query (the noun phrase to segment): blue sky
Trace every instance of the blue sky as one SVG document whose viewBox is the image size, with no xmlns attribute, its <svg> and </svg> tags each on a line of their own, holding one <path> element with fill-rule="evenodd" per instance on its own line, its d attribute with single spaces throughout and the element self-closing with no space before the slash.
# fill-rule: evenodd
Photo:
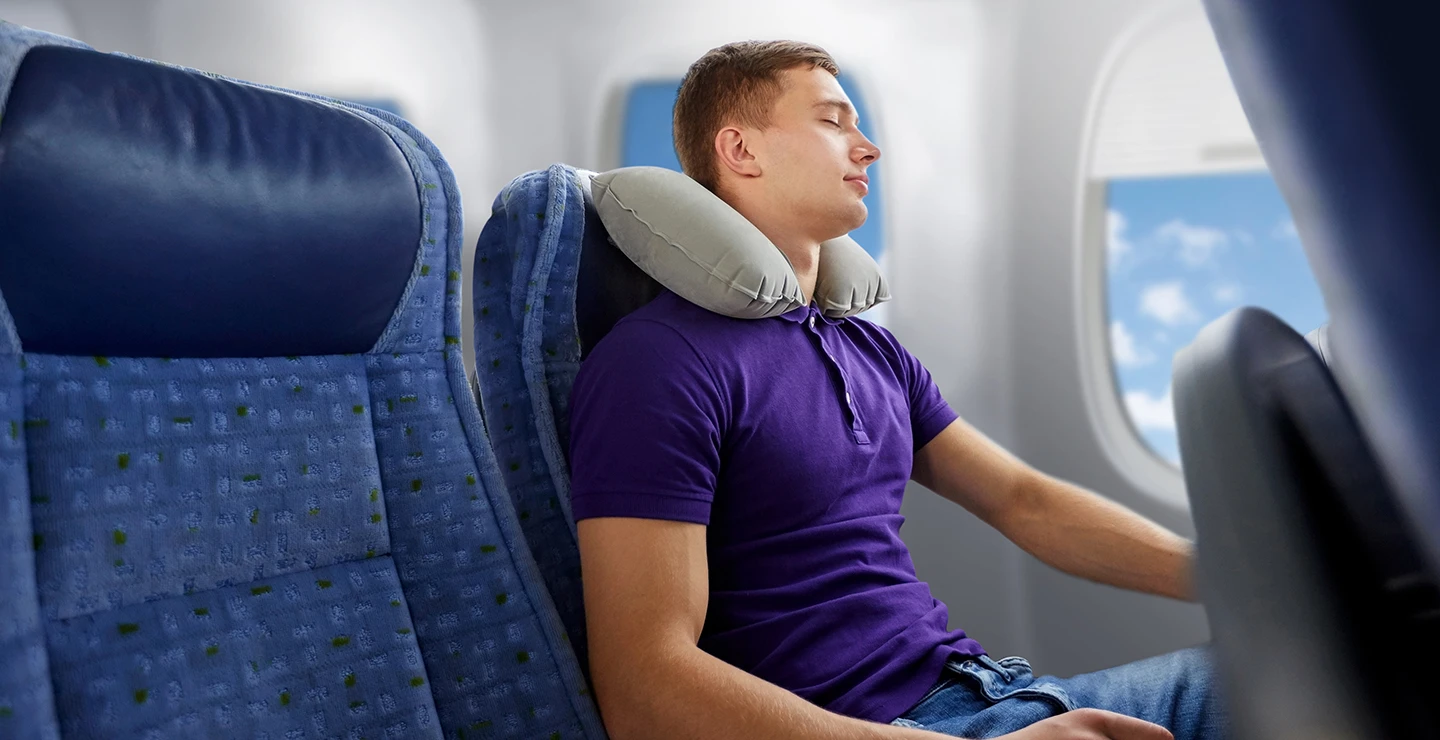
<svg viewBox="0 0 1440 740">
<path fill-rule="evenodd" d="M 1191 342 L 1202 327 L 1241 305 L 1264 307 L 1304 334 L 1326 322 L 1328 315 L 1300 245 L 1290 213 L 1271 177 L 1265 173 L 1110 180 L 1107 195 L 1108 300 L 1111 347 L 1121 395 L 1138 432 L 1161 456 L 1176 462 L 1179 458 L 1171 400 L 1171 363 L 1174 353 Z"/>
</svg>

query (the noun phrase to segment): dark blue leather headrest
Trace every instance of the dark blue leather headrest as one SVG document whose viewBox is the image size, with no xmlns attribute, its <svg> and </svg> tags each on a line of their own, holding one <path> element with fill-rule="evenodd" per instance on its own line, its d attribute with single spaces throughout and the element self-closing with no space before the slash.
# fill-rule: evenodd
<svg viewBox="0 0 1440 740">
<path fill-rule="evenodd" d="M 377 124 L 347 109 L 168 66 L 81 49 L 42 45 L 31 50 L 19 67 L 0 128 L 0 290 L 26 352 L 80 355 L 199 357 L 309 355 L 365 352 L 375 344 L 399 302 L 415 263 L 422 228 L 418 184 L 401 150 Z"/>
</svg>

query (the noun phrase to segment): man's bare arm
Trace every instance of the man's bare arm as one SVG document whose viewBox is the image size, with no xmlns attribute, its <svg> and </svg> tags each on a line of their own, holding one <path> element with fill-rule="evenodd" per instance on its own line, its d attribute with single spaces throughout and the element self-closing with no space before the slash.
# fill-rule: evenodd
<svg viewBox="0 0 1440 740">
<path fill-rule="evenodd" d="M 689 523 L 631 518 L 593 518 L 578 522 L 592 679 L 604 723 L 612 740 L 767 738 L 802 740 L 892 739 L 939 740 L 944 735 L 859 720 L 829 712 L 792 693 L 727 664 L 697 647 L 708 604 L 708 569 L 704 526 Z"/>
<path fill-rule="evenodd" d="M 1193 544 L 1108 499 L 1030 468 L 962 420 L 956 420 L 916 454 L 913 479 L 967 509 L 1043 562 L 1072 575 L 1123 588 L 1193 601 Z"/>
<path fill-rule="evenodd" d="M 1193 581 L 1194 544 L 1108 499 L 1064 481 L 1036 473 L 1019 494 L 1023 502 L 1008 529 L 1014 542 L 1051 566 L 1075 576 L 1121 588 L 1188 601 L 1195 600 Z"/>
</svg>

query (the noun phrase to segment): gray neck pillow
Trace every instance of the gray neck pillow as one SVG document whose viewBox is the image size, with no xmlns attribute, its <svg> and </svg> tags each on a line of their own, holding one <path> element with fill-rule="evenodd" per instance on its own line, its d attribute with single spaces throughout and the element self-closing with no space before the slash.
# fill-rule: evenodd
<svg viewBox="0 0 1440 740">
<path fill-rule="evenodd" d="M 597 212 L 615 245 L 644 272 L 677 295 L 710 311 L 737 318 L 757 319 L 780 315 L 804 305 L 799 281 L 787 258 L 761 231 L 727 203 L 684 174 L 658 167 L 628 167 L 597 174 L 591 180 L 591 194 Z M 875 261 L 849 236 L 822 242 L 814 300 L 826 316 L 837 318 L 853 316 L 891 298 L 889 288 Z"/>
</svg>

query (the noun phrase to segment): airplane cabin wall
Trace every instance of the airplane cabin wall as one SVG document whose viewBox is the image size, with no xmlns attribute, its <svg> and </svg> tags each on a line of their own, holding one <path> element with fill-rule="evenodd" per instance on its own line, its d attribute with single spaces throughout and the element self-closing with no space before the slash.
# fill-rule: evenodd
<svg viewBox="0 0 1440 740">
<path fill-rule="evenodd" d="M 73 20 L 67 9 L 58 0 L 0 0 L 0 18 L 27 27 L 45 30 L 49 32 L 73 38 L 76 33 Z"/>
<path fill-rule="evenodd" d="M 1187 508 L 1170 489 L 1184 486 L 1173 469 L 1159 470 L 1158 481 L 1137 481 L 1136 471 L 1107 443 L 1105 421 L 1093 411 L 1095 394 L 1109 393 L 1108 376 L 1096 380 L 1093 359 L 1108 370 L 1110 349 L 1104 339 L 1108 325 L 1084 311 L 1088 301 L 1103 295 L 1104 287 L 1090 282 L 1104 272 L 1093 263 L 1104 258 L 1104 208 L 1086 190 L 1089 127 L 1105 77 L 1133 34 L 1149 29 L 1157 17 L 1194 3 L 1190 0 L 1026 0 L 1017 47 L 1015 127 L 1012 172 L 1014 193 L 1021 194 L 1011 215 L 1013 240 L 1008 246 L 1012 279 L 1010 334 L 1013 342 L 1015 452 L 1043 471 L 1092 489 L 1188 537 L 1195 533 Z M 1042 670 L 1064 675 L 1095 670 L 1207 641 L 1209 631 L 1201 607 L 1096 585 L 1063 575 L 1026 556 L 1022 568 L 1023 600 L 1031 617 L 1031 650 L 1043 660 Z"/>
</svg>

